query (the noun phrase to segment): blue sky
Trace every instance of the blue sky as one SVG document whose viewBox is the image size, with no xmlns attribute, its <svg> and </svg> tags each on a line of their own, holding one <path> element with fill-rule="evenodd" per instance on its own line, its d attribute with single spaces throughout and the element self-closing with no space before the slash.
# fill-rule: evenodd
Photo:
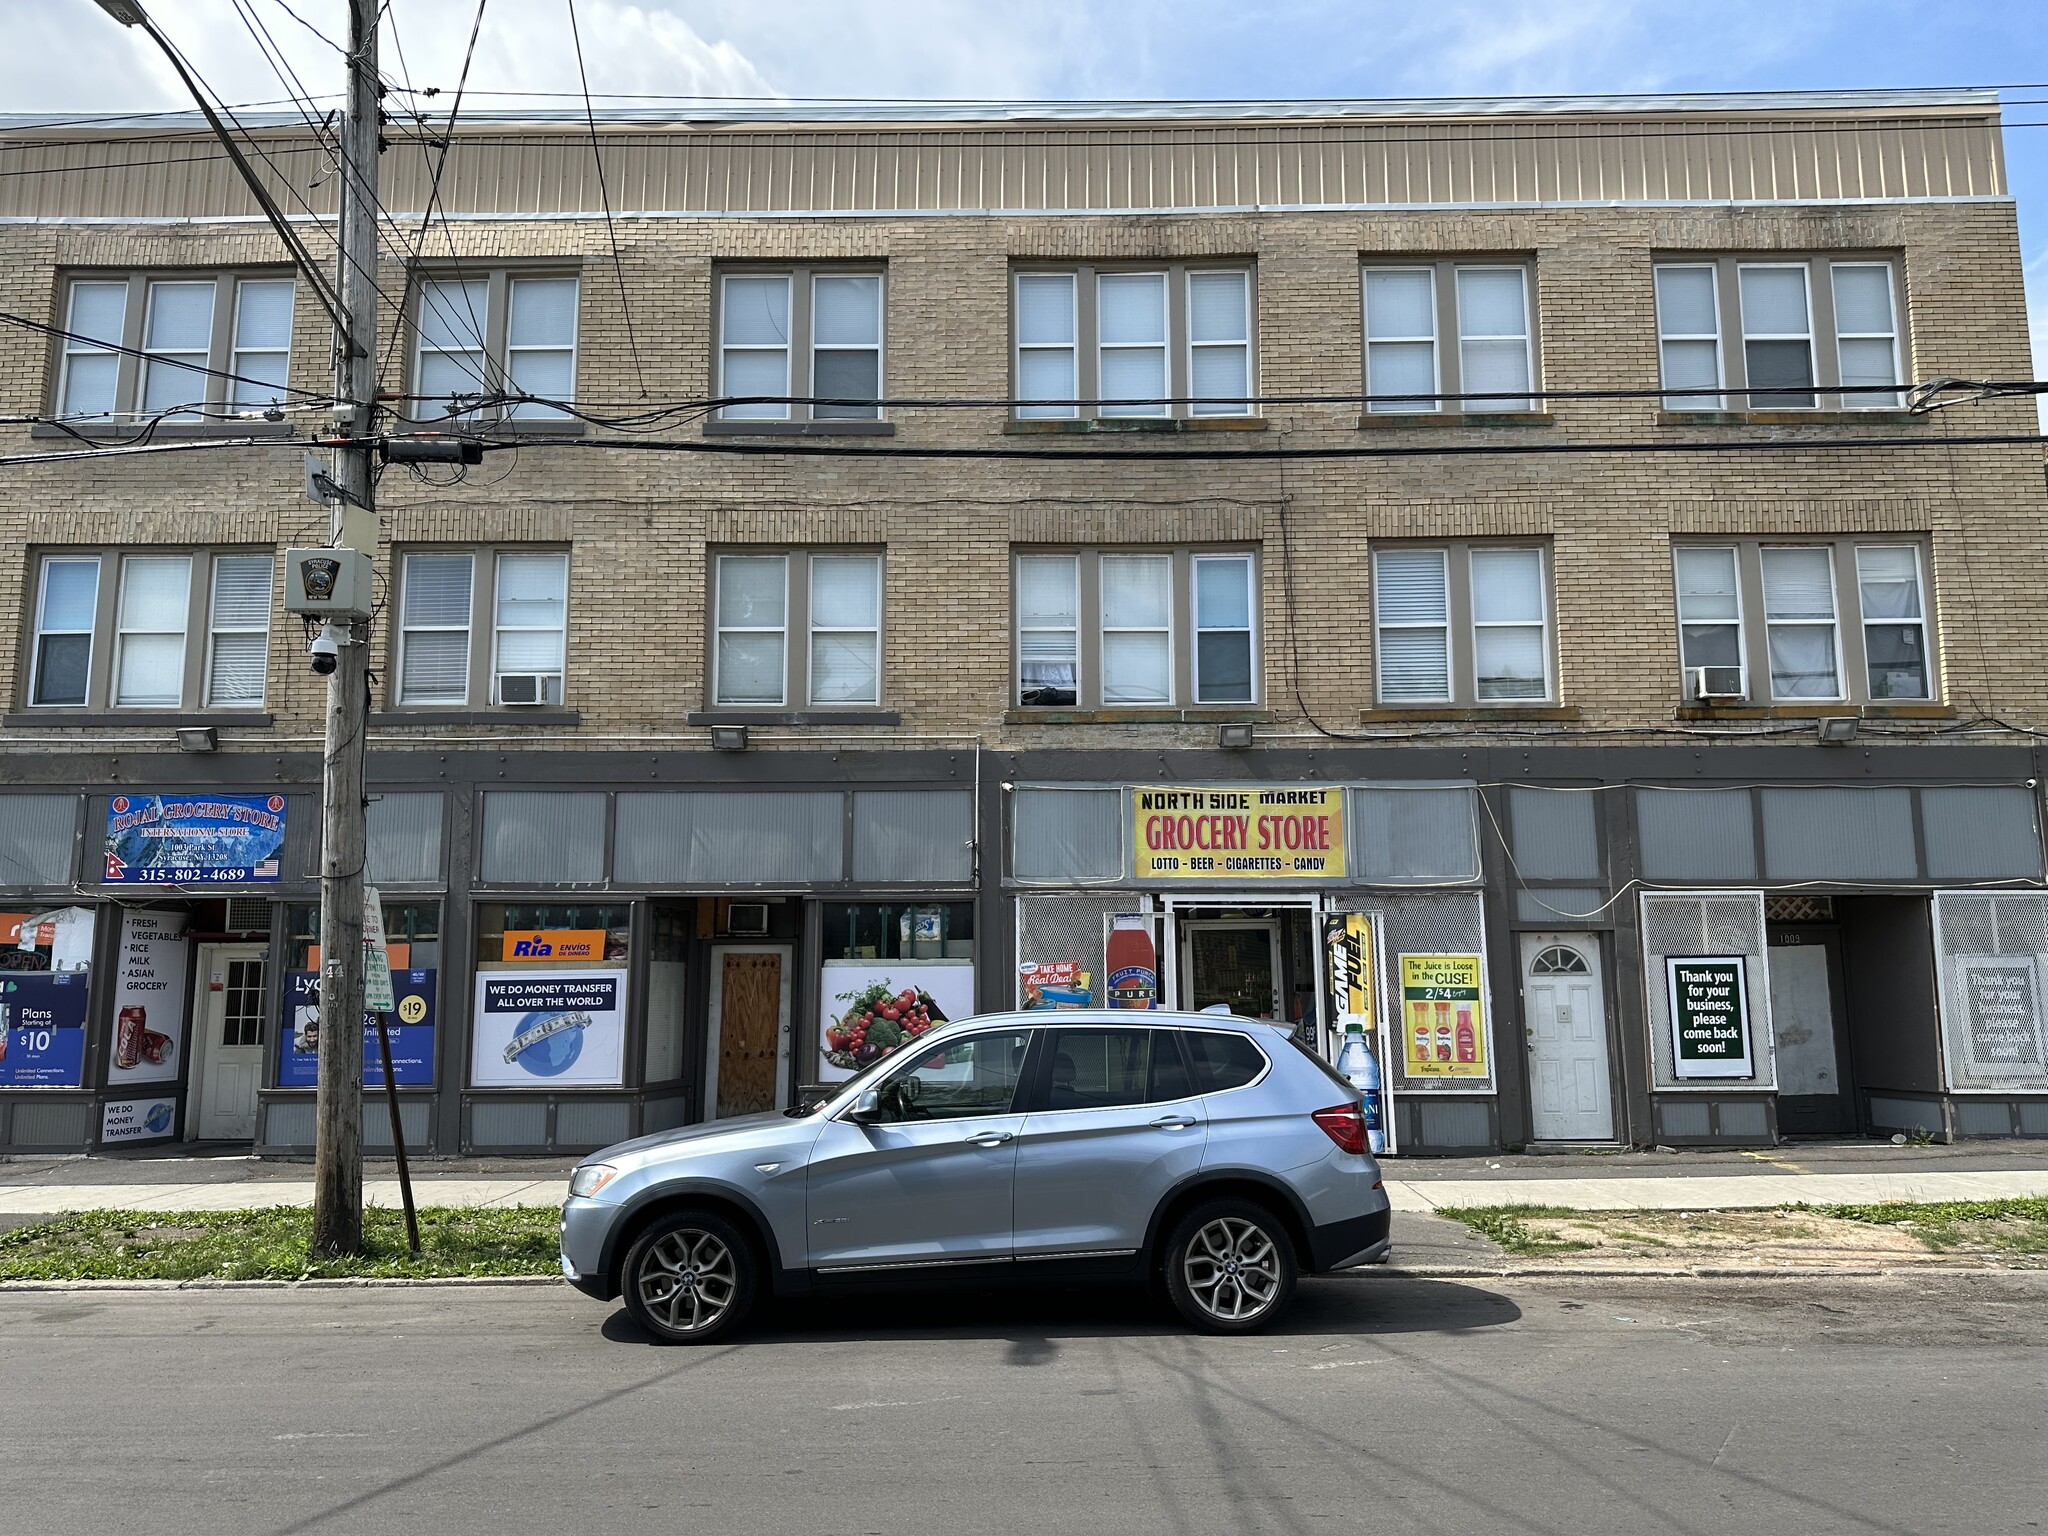
<svg viewBox="0 0 2048 1536">
<path fill-rule="evenodd" d="M 576 0 L 593 91 L 845 97 L 983 98 L 1164 97 L 1358 97 L 2035 84 L 2008 94 L 2006 148 L 2028 270 L 2037 377 L 2048 376 L 2048 0 L 1354 0 L 1289 0 L 1260 4 L 1181 0 Z M 0 58 L 0 103 L 13 110 L 124 109 L 185 104 L 175 80 L 136 34 L 123 32 L 88 0 L 5 0 L 10 46 Z M 577 85 L 563 0 L 489 0 L 470 89 L 566 91 Z M 210 83 L 232 101 L 272 98 L 279 89 L 230 0 L 146 0 Z M 474 10 L 467 0 L 392 0 L 398 42 L 415 81 L 453 86 Z M 244 0 L 315 91 L 337 76 L 336 55 L 292 14 L 333 38 L 345 30 L 342 0 Z"/>
</svg>

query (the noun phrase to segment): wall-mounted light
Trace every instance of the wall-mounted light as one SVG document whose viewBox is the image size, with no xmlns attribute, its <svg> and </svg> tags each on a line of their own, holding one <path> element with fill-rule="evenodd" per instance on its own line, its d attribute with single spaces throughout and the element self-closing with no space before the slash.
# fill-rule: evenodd
<svg viewBox="0 0 2048 1536">
<path fill-rule="evenodd" d="M 1242 750 L 1251 748 L 1254 743 L 1254 726 L 1249 723 L 1226 723 L 1219 726 L 1218 744 L 1220 748 L 1228 750 Z"/>
<path fill-rule="evenodd" d="M 1856 716 L 1831 716 L 1820 718 L 1817 727 L 1817 743 L 1826 746 L 1844 746 L 1857 738 L 1860 723 Z"/>
<path fill-rule="evenodd" d="M 189 753 L 210 753 L 218 750 L 218 736 L 215 727 L 210 726 L 176 728 L 176 738 L 180 750 Z"/>
<path fill-rule="evenodd" d="M 741 724 L 731 725 L 714 725 L 710 727 L 711 744 L 715 750 L 733 752 L 745 751 L 748 746 L 748 726 Z"/>
</svg>

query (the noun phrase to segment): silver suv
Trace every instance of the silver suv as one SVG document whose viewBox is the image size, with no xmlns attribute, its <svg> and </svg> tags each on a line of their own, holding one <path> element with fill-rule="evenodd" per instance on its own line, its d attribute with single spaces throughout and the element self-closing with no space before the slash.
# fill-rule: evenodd
<svg viewBox="0 0 2048 1536">
<path fill-rule="evenodd" d="M 1193 1327 L 1243 1333 L 1272 1321 L 1289 1301 L 1298 1276 L 1388 1260 L 1389 1208 L 1355 1089 L 1276 1025 L 1210 1014 L 1058 1011 L 983 1016 L 936 1028 L 807 1105 L 629 1140 L 592 1156 L 574 1170 L 561 1221 L 562 1273 L 600 1301 L 622 1294 L 634 1317 L 661 1342 L 704 1343 L 730 1335 L 765 1287 L 779 1296 L 936 1278 L 968 1286 L 1018 1279 L 1043 1283 L 1149 1277 Z"/>
</svg>

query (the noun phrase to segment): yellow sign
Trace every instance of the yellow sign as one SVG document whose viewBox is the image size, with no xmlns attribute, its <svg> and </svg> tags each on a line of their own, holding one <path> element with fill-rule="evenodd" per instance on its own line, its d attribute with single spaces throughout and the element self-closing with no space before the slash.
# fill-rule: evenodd
<svg viewBox="0 0 2048 1536">
<path fill-rule="evenodd" d="M 1331 1003 L 1339 1028 L 1350 1028 L 1355 1018 L 1359 1027 L 1368 1032 L 1376 1030 L 1375 959 L 1371 917 L 1362 912 L 1326 918 L 1325 945 Z"/>
<path fill-rule="evenodd" d="M 1477 955 L 1401 954 L 1400 970 L 1405 1072 L 1411 1078 L 1487 1078 L 1488 1072 L 1481 962 Z"/>
<path fill-rule="evenodd" d="M 602 929 L 585 930 L 508 930 L 503 935 L 502 959 L 506 961 L 557 962 L 568 960 L 599 961 L 605 959 L 606 931 Z"/>
<path fill-rule="evenodd" d="M 1338 787 L 1248 788 L 1139 788 L 1131 791 L 1135 873 L 1138 879 L 1333 879 L 1345 875 L 1344 791 Z"/>
</svg>

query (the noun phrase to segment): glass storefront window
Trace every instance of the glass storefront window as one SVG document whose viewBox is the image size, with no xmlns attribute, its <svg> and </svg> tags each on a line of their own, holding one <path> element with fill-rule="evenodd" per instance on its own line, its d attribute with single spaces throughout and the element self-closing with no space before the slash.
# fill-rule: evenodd
<svg viewBox="0 0 2048 1536">
<path fill-rule="evenodd" d="M 480 904 L 477 909 L 475 960 L 479 972 L 542 965 L 557 969 L 624 967 L 630 954 L 630 908 L 624 904 L 556 903 Z"/>
<path fill-rule="evenodd" d="M 441 947 L 440 902 L 383 902 L 382 909 L 395 1007 L 385 1018 L 394 1078 L 399 1087 L 429 1087 L 435 1082 Z M 282 991 L 282 1027 L 277 1069 L 277 1087 L 311 1088 L 317 1082 L 319 1041 L 323 1023 L 318 980 L 322 960 L 319 907 L 293 904 L 286 910 L 286 965 Z M 374 1088 L 383 1085 L 382 1061 L 373 1028 L 363 1028 L 364 1084 Z"/>
<path fill-rule="evenodd" d="M 630 951 L 630 907 L 625 903 L 519 902 L 478 904 L 469 1079 L 472 1087 L 550 1090 L 623 1086 L 626 1078 L 625 1049 Z"/>
<path fill-rule="evenodd" d="M 650 910 L 650 951 L 648 973 L 647 1022 L 644 1052 L 644 1081 L 649 1084 L 668 1082 L 682 1077 L 686 1000 L 686 960 L 695 925 L 695 905 L 656 904 Z"/>
<path fill-rule="evenodd" d="M 973 904 L 965 902 L 897 902 L 893 903 L 826 903 L 823 909 L 823 957 L 828 960 L 973 959 L 974 952 Z"/>
<path fill-rule="evenodd" d="M 392 970 L 439 970 L 440 961 L 440 905 L 431 902 L 385 902 L 382 909 Z M 296 905 L 288 908 L 287 971 L 313 971 L 319 969 L 319 907 Z"/>
</svg>

